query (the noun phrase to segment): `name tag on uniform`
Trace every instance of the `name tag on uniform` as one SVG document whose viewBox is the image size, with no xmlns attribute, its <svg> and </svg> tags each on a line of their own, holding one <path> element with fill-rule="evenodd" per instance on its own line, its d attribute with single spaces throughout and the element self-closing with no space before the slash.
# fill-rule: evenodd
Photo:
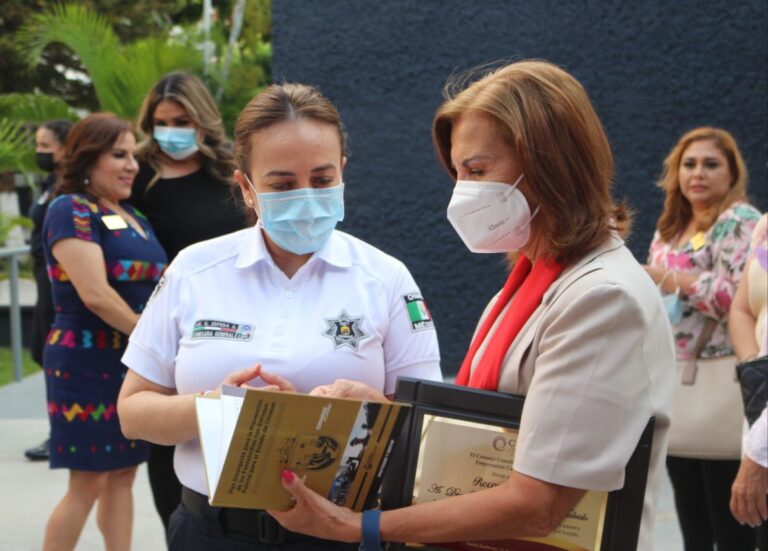
<svg viewBox="0 0 768 551">
<path fill-rule="evenodd" d="M 240 341 L 249 341 L 253 338 L 254 328 L 251 324 L 230 322 L 215 320 L 197 320 L 194 324 L 191 337 L 193 339 L 222 339 Z"/>
<path fill-rule="evenodd" d="M 699 250 L 706 244 L 706 240 L 704 232 L 699 232 L 691 238 L 690 242 L 694 250 L 695 251 Z"/>
<path fill-rule="evenodd" d="M 113 230 L 117 230 L 129 228 L 127 222 L 119 215 L 114 215 L 107 215 L 102 217 L 102 221 L 108 229 Z"/>
</svg>

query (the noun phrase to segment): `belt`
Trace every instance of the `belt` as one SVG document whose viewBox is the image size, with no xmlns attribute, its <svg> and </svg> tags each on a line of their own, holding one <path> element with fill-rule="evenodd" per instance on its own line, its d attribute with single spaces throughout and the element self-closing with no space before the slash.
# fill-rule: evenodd
<svg viewBox="0 0 768 551">
<path fill-rule="evenodd" d="M 208 497 L 198 493 L 186 487 L 182 487 L 182 502 L 196 520 L 223 533 L 235 533 L 256 539 L 260 543 L 275 545 L 291 541 L 314 539 L 308 536 L 286 530 L 271 516 L 265 510 L 213 507 L 208 503 Z"/>
</svg>

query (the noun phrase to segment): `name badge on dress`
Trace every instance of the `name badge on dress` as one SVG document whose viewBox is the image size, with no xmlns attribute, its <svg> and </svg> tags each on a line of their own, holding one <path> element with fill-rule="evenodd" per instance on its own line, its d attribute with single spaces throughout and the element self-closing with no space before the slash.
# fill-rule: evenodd
<svg viewBox="0 0 768 551">
<path fill-rule="evenodd" d="M 695 252 L 700 249 L 706 244 L 706 240 L 704 232 L 698 232 L 691 238 L 690 242 Z"/>
<path fill-rule="evenodd" d="M 129 228 L 127 222 L 119 215 L 114 215 L 107 215 L 102 217 L 102 221 L 108 229 L 113 230 L 117 230 Z"/>
</svg>

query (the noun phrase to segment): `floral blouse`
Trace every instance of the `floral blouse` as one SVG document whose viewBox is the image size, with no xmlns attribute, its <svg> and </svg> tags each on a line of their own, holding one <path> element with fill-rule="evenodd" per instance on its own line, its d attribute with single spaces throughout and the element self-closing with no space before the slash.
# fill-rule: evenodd
<svg viewBox="0 0 768 551">
<path fill-rule="evenodd" d="M 766 299 L 768 283 L 768 214 L 764 214 L 760 219 L 752 236 L 751 249 L 751 258 L 752 266 L 749 270 L 749 306 L 756 318 L 756 338 L 759 349 L 758 356 L 768 355 L 768 305 Z"/>
<path fill-rule="evenodd" d="M 689 241 L 678 248 L 661 240 L 657 230 L 654 235 L 649 254 L 649 264 L 688 274 L 696 274 L 698 278 L 691 287 L 688 294 L 680 294 L 684 308 L 682 322 L 673 326 L 677 360 L 690 360 L 699 337 L 704 328 L 707 318 L 714 318 L 719 322 L 710 340 L 700 355 L 704 358 L 724 356 L 733 353 L 727 326 L 727 315 L 748 255 L 752 233 L 760 217 L 759 211 L 747 203 L 735 203 L 721 214 L 709 230 L 698 233 Z"/>
</svg>

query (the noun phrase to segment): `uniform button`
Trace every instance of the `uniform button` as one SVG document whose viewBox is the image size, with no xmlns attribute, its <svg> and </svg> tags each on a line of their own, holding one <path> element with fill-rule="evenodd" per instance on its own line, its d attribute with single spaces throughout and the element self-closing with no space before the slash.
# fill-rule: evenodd
<svg viewBox="0 0 768 551">
<path fill-rule="evenodd" d="M 294 294 L 292 291 L 286 291 L 285 294 L 286 298 L 293 298 Z"/>
<path fill-rule="evenodd" d="M 289 318 L 290 313 L 286 310 L 285 309 L 282 313 L 282 318 L 285 319 Z"/>
</svg>

